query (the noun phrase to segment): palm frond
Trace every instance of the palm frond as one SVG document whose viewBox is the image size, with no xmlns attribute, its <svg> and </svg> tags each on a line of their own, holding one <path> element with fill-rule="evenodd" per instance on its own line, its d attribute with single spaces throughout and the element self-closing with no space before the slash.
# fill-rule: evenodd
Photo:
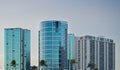
<svg viewBox="0 0 120 70">
<path fill-rule="evenodd" d="M 40 62 L 40 66 L 44 66 L 47 67 L 48 66 L 44 60 L 41 60 Z"/>
<path fill-rule="evenodd" d="M 14 60 L 11 61 L 11 66 L 15 67 L 16 65 L 16 61 Z"/>
</svg>

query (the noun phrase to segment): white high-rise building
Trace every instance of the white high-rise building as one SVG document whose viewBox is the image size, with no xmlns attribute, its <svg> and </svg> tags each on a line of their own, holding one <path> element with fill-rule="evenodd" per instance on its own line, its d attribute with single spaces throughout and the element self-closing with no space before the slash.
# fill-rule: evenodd
<svg viewBox="0 0 120 70">
<path fill-rule="evenodd" d="M 88 64 L 92 63 L 93 65 L 94 63 L 95 68 L 97 68 L 99 70 L 115 70 L 115 44 L 113 40 L 102 37 L 86 36 L 82 36 L 84 37 L 75 37 L 75 58 L 77 62 L 76 65 L 76 70 L 92 70 L 89 66 L 88 68 Z"/>
</svg>

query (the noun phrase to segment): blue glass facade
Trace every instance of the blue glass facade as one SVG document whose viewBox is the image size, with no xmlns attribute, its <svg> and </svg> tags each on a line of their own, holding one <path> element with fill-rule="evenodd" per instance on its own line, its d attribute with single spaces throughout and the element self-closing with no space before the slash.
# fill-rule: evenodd
<svg viewBox="0 0 120 70">
<path fill-rule="evenodd" d="M 30 31 L 26 29 L 16 28 L 8 28 L 4 30 L 4 70 L 30 70 Z M 14 59 L 16 63 L 16 66 L 15 67 L 11 66 L 11 63 Z"/>
<path fill-rule="evenodd" d="M 75 42 L 74 37 L 75 37 L 74 34 L 69 34 L 68 37 L 68 59 L 71 60 L 69 59 L 74 59 L 74 46 L 75 48 L 74 43 Z"/>
<path fill-rule="evenodd" d="M 73 66 L 71 65 L 70 60 L 75 59 L 75 46 L 74 41 L 75 43 L 75 38 L 74 34 L 68 34 L 68 59 L 69 65 L 68 63 L 69 67 L 69 70 L 73 70 Z"/>
<path fill-rule="evenodd" d="M 68 66 L 66 65 L 68 64 L 67 59 L 67 31 L 68 25 L 66 23 L 68 22 L 62 21 L 43 21 L 42 23 L 41 21 L 39 36 L 39 41 L 40 55 L 39 60 L 45 60 L 46 64 L 47 62 L 48 67 L 46 69 L 44 66 L 43 70 L 54 70 L 67 69 Z"/>
</svg>

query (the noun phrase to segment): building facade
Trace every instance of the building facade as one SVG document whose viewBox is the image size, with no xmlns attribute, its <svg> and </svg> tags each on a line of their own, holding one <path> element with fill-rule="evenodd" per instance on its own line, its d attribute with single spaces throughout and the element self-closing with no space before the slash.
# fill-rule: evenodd
<svg viewBox="0 0 120 70">
<path fill-rule="evenodd" d="M 7 70 L 30 70 L 30 30 L 18 28 L 6 28 L 4 31 L 4 69 Z"/>
<path fill-rule="evenodd" d="M 94 66 L 94 68 L 97 68 L 99 70 L 115 70 L 115 44 L 113 40 L 101 37 L 97 37 L 91 36 L 87 35 L 89 36 L 77 37 L 75 37 L 75 51 L 76 49 L 75 54 L 76 52 L 75 59 L 76 59 L 78 63 L 77 64 L 77 70 L 93 70 L 89 67 L 87 66 L 92 63 Z"/>
<path fill-rule="evenodd" d="M 75 38 L 74 34 L 68 34 L 68 49 L 67 47 L 68 51 L 68 64 L 69 68 L 68 66 L 69 70 L 74 70 L 75 66 L 75 64 L 73 65 L 71 64 L 71 60 L 75 60 Z"/>
<path fill-rule="evenodd" d="M 68 34 L 68 59 L 74 59 L 75 55 L 74 57 L 75 52 L 74 54 L 75 47 L 74 49 L 75 46 L 74 41 L 75 43 L 75 38 L 74 34 Z"/>
<path fill-rule="evenodd" d="M 63 21 L 58 21 L 55 20 L 51 21 L 45 21 L 41 22 L 39 34 L 39 63 L 40 61 L 40 60 L 44 60 L 48 66 L 49 67 L 44 67 L 43 70 L 59 70 L 64 69 L 64 70 L 68 69 L 67 54 L 67 31 L 68 27 L 67 22 Z M 38 62 L 39 66 L 40 66 L 40 65 Z"/>
</svg>

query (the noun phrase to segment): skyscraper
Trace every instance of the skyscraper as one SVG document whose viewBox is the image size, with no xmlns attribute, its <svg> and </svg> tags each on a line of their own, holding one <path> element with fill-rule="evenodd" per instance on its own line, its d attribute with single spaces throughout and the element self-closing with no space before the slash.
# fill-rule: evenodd
<svg viewBox="0 0 120 70">
<path fill-rule="evenodd" d="M 71 64 L 71 60 L 75 60 L 75 38 L 74 34 L 68 34 L 68 49 L 67 47 L 68 55 L 68 60 L 69 64 L 68 62 L 69 70 L 74 70 L 72 69 L 76 67 L 74 67 L 75 63 L 74 65 Z"/>
<path fill-rule="evenodd" d="M 90 64 L 94 65 L 94 68 L 97 68 L 99 70 L 115 70 L 115 44 L 113 40 L 112 39 L 108 39 L 103 37 L 97 37 L 86 35 L 88 36 L 79 37 L 75 37 L 75 48 L 76 56 L 75 56 L 78 63 L 77 64 L 77 70 L 93 70 L 90 68 L 88 68 L 89 63 Z"/>
<path fill-rule="evenodd" d="M 67 31 L 68 25 L 66 23 L 68 22 L 62 21 L 58 21 L 55 20 L 51 21 L 45 21 L 41 22 L 39 34 L 39 54 L 40 52 L 39 56 L 40 54 L 39 59 L 39 61 L 40 63 L 40 60 L 44 60 L 48 66 L 47 68 L 45 67 L 42 69 L 47 70 L 57 70 L 66 69 L 68 68 L 67 63 L 68 65 L 67 58 Z M 41 64 L 39 64 L 38 62 L 39 66 Z"/>
<path fill-rule="evenodd" d="M 18 28 L 6 28 L 4 31 L 4 69 L 7 70 L 30 70 L 30 30 Z"/>
<path fill-rule="evenodd" d="M 68 34 L 68 59 L 74 59 L 75 56 L 73 55 L 75 54 L 74 51 L 75 47 L 74 49 L 75 46 L 74 41 L 75 43 L 75 39 L 73 38 L 75 38 L 74 34 Z"/>
</svg>

